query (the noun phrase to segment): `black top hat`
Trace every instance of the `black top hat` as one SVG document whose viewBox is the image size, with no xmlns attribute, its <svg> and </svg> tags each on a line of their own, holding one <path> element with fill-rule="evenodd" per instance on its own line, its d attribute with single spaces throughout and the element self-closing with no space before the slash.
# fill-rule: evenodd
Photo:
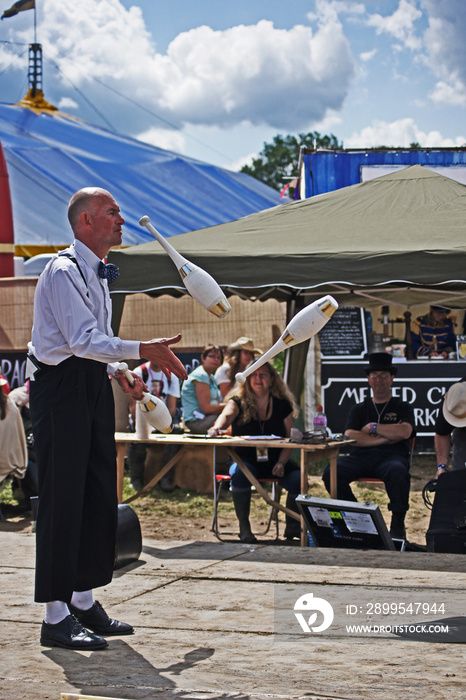
<svg viewBox="0 0 466 700">
<path fill-rule="evenodd" d="M 396 375 L 398 369 L 392 365 L 392 356 L 385 352 L 375 352 L 368 354 L 369 365 L 365 367 L 366 374 L 372 371 L 389 371 L 392 375 Z"/>
</svg>

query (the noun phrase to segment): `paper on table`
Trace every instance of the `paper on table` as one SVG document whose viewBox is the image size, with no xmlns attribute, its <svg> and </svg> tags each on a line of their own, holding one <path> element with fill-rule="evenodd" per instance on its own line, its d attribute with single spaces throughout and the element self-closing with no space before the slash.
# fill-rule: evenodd
<svg viewBox="0 0 466 700">
<path fill-rule="evenodd" d="M 284 440 L 288 439 L 284 437 L 271 434 L 272 435 L 265 435 L 237 436 L 243 438 L 247 440 Z"/>
</svg>

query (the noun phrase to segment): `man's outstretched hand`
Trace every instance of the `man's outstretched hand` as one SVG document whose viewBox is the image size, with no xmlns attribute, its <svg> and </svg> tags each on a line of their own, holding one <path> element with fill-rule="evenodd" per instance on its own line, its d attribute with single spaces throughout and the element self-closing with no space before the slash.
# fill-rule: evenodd
<svg viewBox="0 0 466 700">
<path fill-rule="evenodd" d="M 173 353 L 169 346 L 178 343 L 181 339 L 181 333 L 171 338 L 154 339 L 150 341 L 140 343 L 140 357 L 153 362 L 170 378 L 172 372 L 181 380 L 187 379 L 187 373 L 182 363 Z"/>
</svg>

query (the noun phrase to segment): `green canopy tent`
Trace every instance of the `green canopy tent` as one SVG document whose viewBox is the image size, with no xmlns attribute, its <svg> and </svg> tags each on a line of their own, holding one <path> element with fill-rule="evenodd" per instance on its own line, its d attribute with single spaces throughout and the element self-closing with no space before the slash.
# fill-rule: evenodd
<svg viewBox="0 0 466 700">
<path fill-rule="evenodd" d="M 369 308 L 392 303 L 410 307 L 440 302 L 456 308 L 466 306 L 466 186 L 420 166 L 415 165 L 388 175 L 301 201 L 288 203 L 227 223 L 179 235 L 171 241 L 179 252 L 212 274 L 228 296 L 235 294 L 245 299 L 262 300 L 273 298 L 287 302 L 289 318 L 314 299 L 330 292 L 341 305 L 363 306 Z M 120 276 L 112 286 L 115 314 L 114 327 L 118 327 L 126 294 L 144 292 L 153 295 L 170 294 L 176 296 L 186 293 L 179 274 L 156 241 L 111 252 L 108 259 L 120 267 Z M 288 382 L 297 395 L 308 347 L 303 344 L 292 349 Z M 150 215 L 157 226 L 156 212 L 140 212 Z"/>
</svg>

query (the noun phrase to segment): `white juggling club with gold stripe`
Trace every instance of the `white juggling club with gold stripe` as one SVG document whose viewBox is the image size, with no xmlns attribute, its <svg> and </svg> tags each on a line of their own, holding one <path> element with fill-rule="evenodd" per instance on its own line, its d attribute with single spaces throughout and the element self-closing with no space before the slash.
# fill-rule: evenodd
<svg viewBox="0 0 466 700">
<path fill-rule="evenodd" d="M 283 350 L 309 339 L 321 330 L 330 319 L 338 307 L 338 304 L 332 296 L 326 295 L 307 306 L 296 314 L 288 324 L 277 342 L 265 353 L 253 363 L 243 372 L 236 374 L 235 378 L 238 382 L 243 383 L 249 375 Z"/>
<path fill-rule="evenodd" d="M 143 216 L 139 221 L 140 226 L 145 226 L 161 245 L 172 259 L 178 270 L 185 286 L 190 295 L 205 308 L 218 317 L 222 318 L 232 309 L 225 295 L 215 280 L 204 270 L 185 258 L 153 227 L 148 216 Z"/>
<path fill-rule="evenodd" d="M 159 398 L 148 393 L 144 393 L 142 399 L 137 401 L 137 403 L 145 420 L 154 428 L 160 432 L 165 433 L 170 433 L 172 429 L 172 417 L 165 403 Z M 134 384 L 134 379 L 130 372 L 126 363 L 119 363 L 118 368 L 120 372 L 124 373 L 131 386 Z"/>
</svg>

